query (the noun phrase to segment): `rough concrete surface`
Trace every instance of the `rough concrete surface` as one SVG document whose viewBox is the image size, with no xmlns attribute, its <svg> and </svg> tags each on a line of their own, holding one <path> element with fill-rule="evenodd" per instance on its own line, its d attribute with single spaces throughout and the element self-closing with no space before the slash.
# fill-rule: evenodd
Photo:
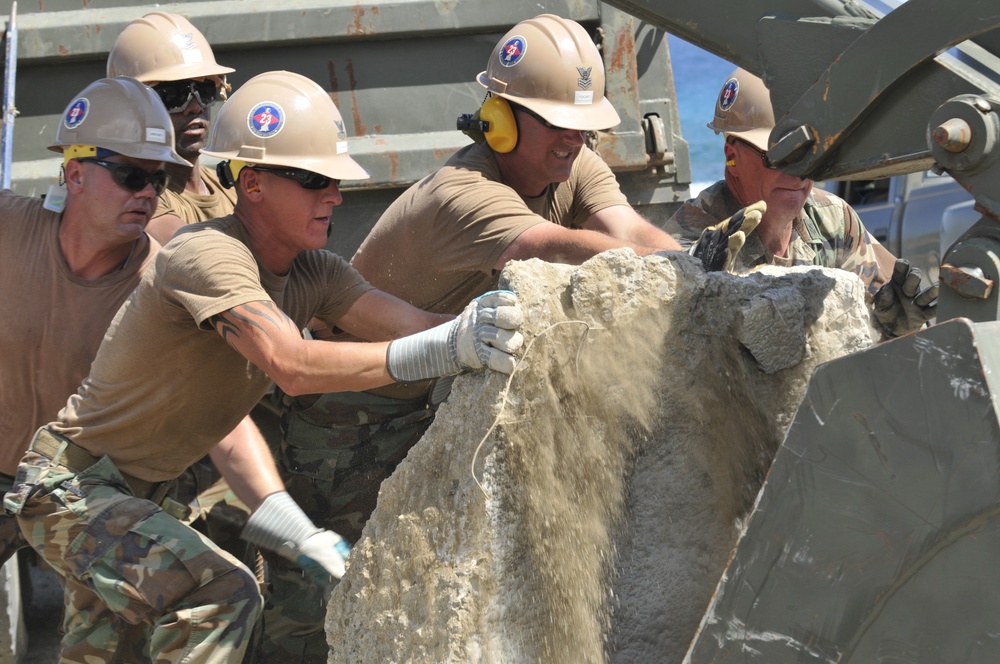
<svg viewBox="0 0 1000 664">
<path fill-rule="evenodd" d="M 746 516 L 815 366 L 871 345 L 874 339 L 860 279 L 846 272 L 819 268 L 765 268 L 747 275 L 707 274 L 685 254 L 640 258 L 627 249 L 604 253 L 577 267 L 530 261 L 510 264 L 503 277 L 518 294 L 526 315 L 524 360 L 510 379 L 493 371 L 462 374 L 426 435 L 382 487 L 377 508 L 349 559 L 347 573 L 331 597 L 327 622 L 332 662 L 516 662 L 617 663 L 680 662 L 730 555 L 741 519 Z"/>
</svg>

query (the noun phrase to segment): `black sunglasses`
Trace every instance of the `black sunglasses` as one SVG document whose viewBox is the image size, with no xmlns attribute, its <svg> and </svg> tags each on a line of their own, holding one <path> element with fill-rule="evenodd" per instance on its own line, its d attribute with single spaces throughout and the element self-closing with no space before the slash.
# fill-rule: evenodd
<svg viewBox="0 0 1000 664">
<path fill-rule="evenodd" d="M 534 118 L 545 127 L 557 131 L 567 131 L 565 128 L 559 127 L 552 124 L 535 112 L 526 107 L 515 104 L 510 104 L 513 110 L 522 112 Z"/>
<path fill-rule="evenodd" d="M 168 112 L 176 112 L 184 109 L 193 95 L 202 107 L 206 107 L 219 99 L 219 89 L 215 80 L 207 79 L 201 81 L 190 80 L 174 81 L 160 83 L 152 87 L 160 97 Z"/>
<path fill-rule="evenodd" d="M 735 139 L 733 141 L 739 143 L 751 151 L 759 157 L 764 167 L 771 170 L 774 170 L 774 166 L 770 161 L 766 153 L 755 146 L 746 141 Z"/>
<path fill-rule="evenodd" d="M 292 180 L 305 189 L 316 190 L 324 189 L 328 187 L 332 184 L 339 186 L 341 180 L 332 178 L 311 171 L 294 168 L 276 168 L 253 165 L 252 170 L 271 173 L 280 177 Z"/>
<path fill-rule="evenodd" d="M 93 163 L 109 171 L 118 184 L 133 192 L 140 192 L 150 183 L 153 187 L 156 195 L 160 195 L 165 189 L 169 181 L 169 176 L 165 170 L 150 172 L 138 167 L 127 164 L 115 163 L 91 157 L 77 159 L 82 163 Z"/>
</svg>

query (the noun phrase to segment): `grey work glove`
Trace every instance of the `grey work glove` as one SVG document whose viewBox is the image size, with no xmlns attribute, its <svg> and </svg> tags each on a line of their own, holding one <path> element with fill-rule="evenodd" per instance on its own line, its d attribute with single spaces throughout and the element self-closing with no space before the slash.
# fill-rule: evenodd
<svg viewBox="0 0 1000 664">
<path fill-rule="evenodd" d="M 397 381 L 408 382 L 455 374 L 467 369 L 487 368 L 511 374 L 517 361 L 512 355 L 523 343 L 523 336 L 517 331 L 524 319 L 515 294 L 510 291 L 491 291 L 471 301 L 457 318 L 434 328 L 390 342 L 386 358 L 388 373 Z"/>
<path fill-rule="evenodd" d="M 737 257 L 745 242 L 747 235 L 753 231 L 760 222 L 767 205 L 764 201 L 759 201 L 740 210 L 724 221 L 704 229 L 698 240 L 690 249 L 689 254 L 700 259 L 706 271 L 720 271 L 733 272 Z"/>
<path fill-rule="evenodd" d="M 317 583 L 326 583 L 330 576 L 339 579 L 345 574 L 345 562 L 350 550 L 350 545 L 334 532 L 318 528 L 301 509 L 287 492 L 282 491 L 268 496 L 249 518 L 240 537 L 258 546 L 277 553 L 297 564 Z"/>
<path fill-rule="evenodd" d="M 886 337 L 891 338 L 901 336 L 920 329 L 925 323 L 935 316 L 939 289 L 939 284 L 935 283 L 921 292 L 920 288 L 922 273 L 918 268 L 912 267 L 906 259 L 896 259 L 891 279 L 881 286 L 874 296 L 873 312 Z"/>
</svg>

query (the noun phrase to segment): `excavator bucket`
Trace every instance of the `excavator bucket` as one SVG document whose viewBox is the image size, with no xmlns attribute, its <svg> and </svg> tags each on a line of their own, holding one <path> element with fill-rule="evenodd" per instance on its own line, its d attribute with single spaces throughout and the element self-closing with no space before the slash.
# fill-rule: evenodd
<svg viewBox="0 0 1000 664">
<path fill-rule="evenodd" d="M 1000 480 L 1000 420 L 997 412 L 1000 389 L 1000 323 L 957 319 L 825 364 L 817 368 L 685 661 L 694 663 L 771 662 L 996 662 L 1000 644 Z"/>
</svg>

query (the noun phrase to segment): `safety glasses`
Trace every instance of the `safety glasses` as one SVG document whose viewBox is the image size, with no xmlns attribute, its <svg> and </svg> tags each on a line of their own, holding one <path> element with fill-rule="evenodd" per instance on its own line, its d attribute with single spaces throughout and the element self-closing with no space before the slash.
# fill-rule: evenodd
<svg viewBox="0 0 1000 664">
<path fill-rule="evenodd" d="M 159 83 L 153 87 L 161 99 L 168 112 L 172 113 L 183 110 L 194 96 L 202 107 L 206 107 L 217 101 L 219 97 L 219 87 L 214 79 L 206 79 L 201 81 L 190 80 L 174 81 Z"/>
<path fill-rule="evenodd" d="M 755 146 L 745 141 L 736 139 L 734 142 L 738 142 L 739 143 L 748 150 L 756 155 L 761 161 L 764 167 L 774 171 L 774 167 L 768 158 L 766 153 Z"/>
<path fill-rule="evenodd" d="M 133 192 L 141 192 L 148 184 L 152 185 L 156 194 L 160 195 L 165 189 L 169 181 L 169 175 L 163 170 L 150 172 L 138 167 L 130 165 L 110 162 L 96 158 L 86 157 L 77 160 L 82 163 L 93 163 L 109 171 L 116 182 L 125 188 Z"/>
<path fill-rule="evenodd" d="M 251 168 L 254 170 L 273 174 L 283 178 L 292 180 L 305 189 L 316 190 L 324 189 L 328 187 L 332 184 L 339 186 L 341 180 L 331 178 L 317 173 L 306 170 L 294 168 L 278 168 L 253 165 Z"/>
<path fill-rule="evenodd" d="M 567 131 L 566 129 L 554 125 L 550 123 L 538 114 L 535 112 L 523 106 L 511 104 L 512 109 L 526 114 L 532 117 L 545 127 L 557 131 Z"/>
</svg>

